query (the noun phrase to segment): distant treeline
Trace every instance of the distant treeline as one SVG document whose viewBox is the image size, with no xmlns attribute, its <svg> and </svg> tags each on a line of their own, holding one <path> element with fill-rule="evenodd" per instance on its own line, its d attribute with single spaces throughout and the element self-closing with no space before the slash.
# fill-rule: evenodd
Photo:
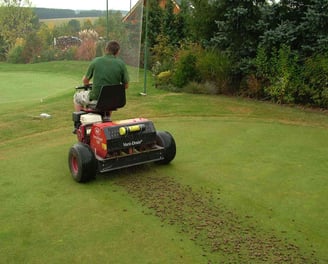
<svg viewBox="0 0 328 264">
<path fill-rule="evenodd" d="M 40 8 L 32 8 L 39 19 L 44 19 L 65 18 L 69 18 L 90 17 L 99 17 L 107 15 L 105 10 L 81 10 L 61 9 Z M 125 15 L 126 11 L 120 11 Z"/>
</svg>

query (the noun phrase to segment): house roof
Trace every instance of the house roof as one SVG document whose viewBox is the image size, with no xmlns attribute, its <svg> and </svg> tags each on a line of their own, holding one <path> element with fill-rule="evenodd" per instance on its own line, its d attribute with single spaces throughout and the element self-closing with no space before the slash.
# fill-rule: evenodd
<svg viewBox="0 0 328 264">
<path fill-rule="evenodd" d="M 133 18 L 133 15 L 135 11 L 140 4 L 144 4 L 146 1 L 147 0 L 139 0 L 131 9 L 126 15 L 123 19 L 123 23 L 124 22 L 128 21 L 132 16 Z M 179 9 L 180 11 L 181 0 L 171 0 L 175 5 L 178 11 Z"/>
<path fill-rule="evenodd" d="M 131 9 L 124 17 L 122 21 L 125 22 L 129 20 L 133 15 L 138 7 L 145 2 L 143 1 L 145 0 L 139 0 Z"/>
</svg>

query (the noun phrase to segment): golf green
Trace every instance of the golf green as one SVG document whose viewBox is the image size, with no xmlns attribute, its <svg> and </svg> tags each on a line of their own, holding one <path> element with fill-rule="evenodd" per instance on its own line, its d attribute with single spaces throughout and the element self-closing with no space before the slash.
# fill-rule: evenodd
<svg viewBox="0 0 328 264">
<path fill-rule="evenodd" d="M 63 92 L 73 88 L 75 84 L 75 86 L 79 85 L 79 81 L 71 76 L 62 75 L 59 82 L 58 76 L 56 73 L 52 73 L 32 72 L 25 71 L 23 72 L 10 72 L 0 73 L 0 78 L 3 80 L 7 80 L 6 89 L 1 89 L 2 96 L 0 98 L 0 104 L 7 103 L 11 103 L 24 101 L 24 102 L 36 100 L 41 101 L 46 98 L 55 96 L 60 94 Z"/>
</svg>

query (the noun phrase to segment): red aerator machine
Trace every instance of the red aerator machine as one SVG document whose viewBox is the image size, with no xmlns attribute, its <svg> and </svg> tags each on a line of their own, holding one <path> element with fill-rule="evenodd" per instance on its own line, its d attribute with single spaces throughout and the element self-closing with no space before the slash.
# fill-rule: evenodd
<svg viewBox="0 0 328 264">
<path fill-rule="evenodd" d="M 86 182 L 95 178 L 96 174 L 147 163 L 154 162 L 161 164 L 168 164 L 175 158 L 176 152 L 176 144 L 172 135 L 166 131 L 156 131 L 155 127 L 152 121 L 144 118 L 136 118 L 114 121 L 110 119 L 111 112 L 123 107 L 126 103 L 125 87 L 122 85 L 110 85 L 102 87 L 97 103 L 88 105 L 81 111 L 77 112 L 73 112 L 74 132 L 77 136 L 78 142 L 70 148 L 68 158 L 69 169 L 74 180 L 78 182 Z M 90 89 L 91 85 L 78 87 L 76 89 Z"/>
</svg>

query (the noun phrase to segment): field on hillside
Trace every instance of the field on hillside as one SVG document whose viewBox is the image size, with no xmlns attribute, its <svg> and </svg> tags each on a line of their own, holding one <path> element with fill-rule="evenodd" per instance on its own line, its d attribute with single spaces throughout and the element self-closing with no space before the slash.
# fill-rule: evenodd
<svg viewBox="0 0 328 264">
<path fill-rule="evenodd" d="M 98 17 L 79 17 L 75 18 L 60 18 L 44 19 L 40 19 L 40 23 L 41 22 L 45 23 L 49 27 L 59 26 L 65 23 L 67 23 L 72 19 L 80 21 L 81 25 L 82 24 L 86 21 L 91 21 L 92 23 L 98 19 Z"/>
<path fill-rule="evenodd" d="M 150 75 L 146 97 L 139 94 L 143 91 L 143 81 L 131 83 L 127 93 L 127 106 L 113 114 L 113 119 L 125 119 L 135 117 L 151 118 L 158 130 L 167 130 L 174 136 L 177 146 L 177 155 L 170 165 L 164 166 L 150 164 L 99 175 L 95 180 L 85 184 L 78 184 L 71 178 L 67 164 L 68 150 L 77 141 L 72 132 L 72 98 L 75 86 L 79 85 L 88 63 L 64 61 L 25 65 L 0 64 L 0 76 L 9 82 L 0 83 L 0 165 L 1 169 L 0 186 L 0 263 L 198 263 L 328 263 L 328 257 L 328 192 L 328 115 L 324 112 L 281 106 L 238 98 L 166 92 L 153 88 Z M 40 119 L 40 112 L 52 115 L 49 119 Z"/>
</svg>

